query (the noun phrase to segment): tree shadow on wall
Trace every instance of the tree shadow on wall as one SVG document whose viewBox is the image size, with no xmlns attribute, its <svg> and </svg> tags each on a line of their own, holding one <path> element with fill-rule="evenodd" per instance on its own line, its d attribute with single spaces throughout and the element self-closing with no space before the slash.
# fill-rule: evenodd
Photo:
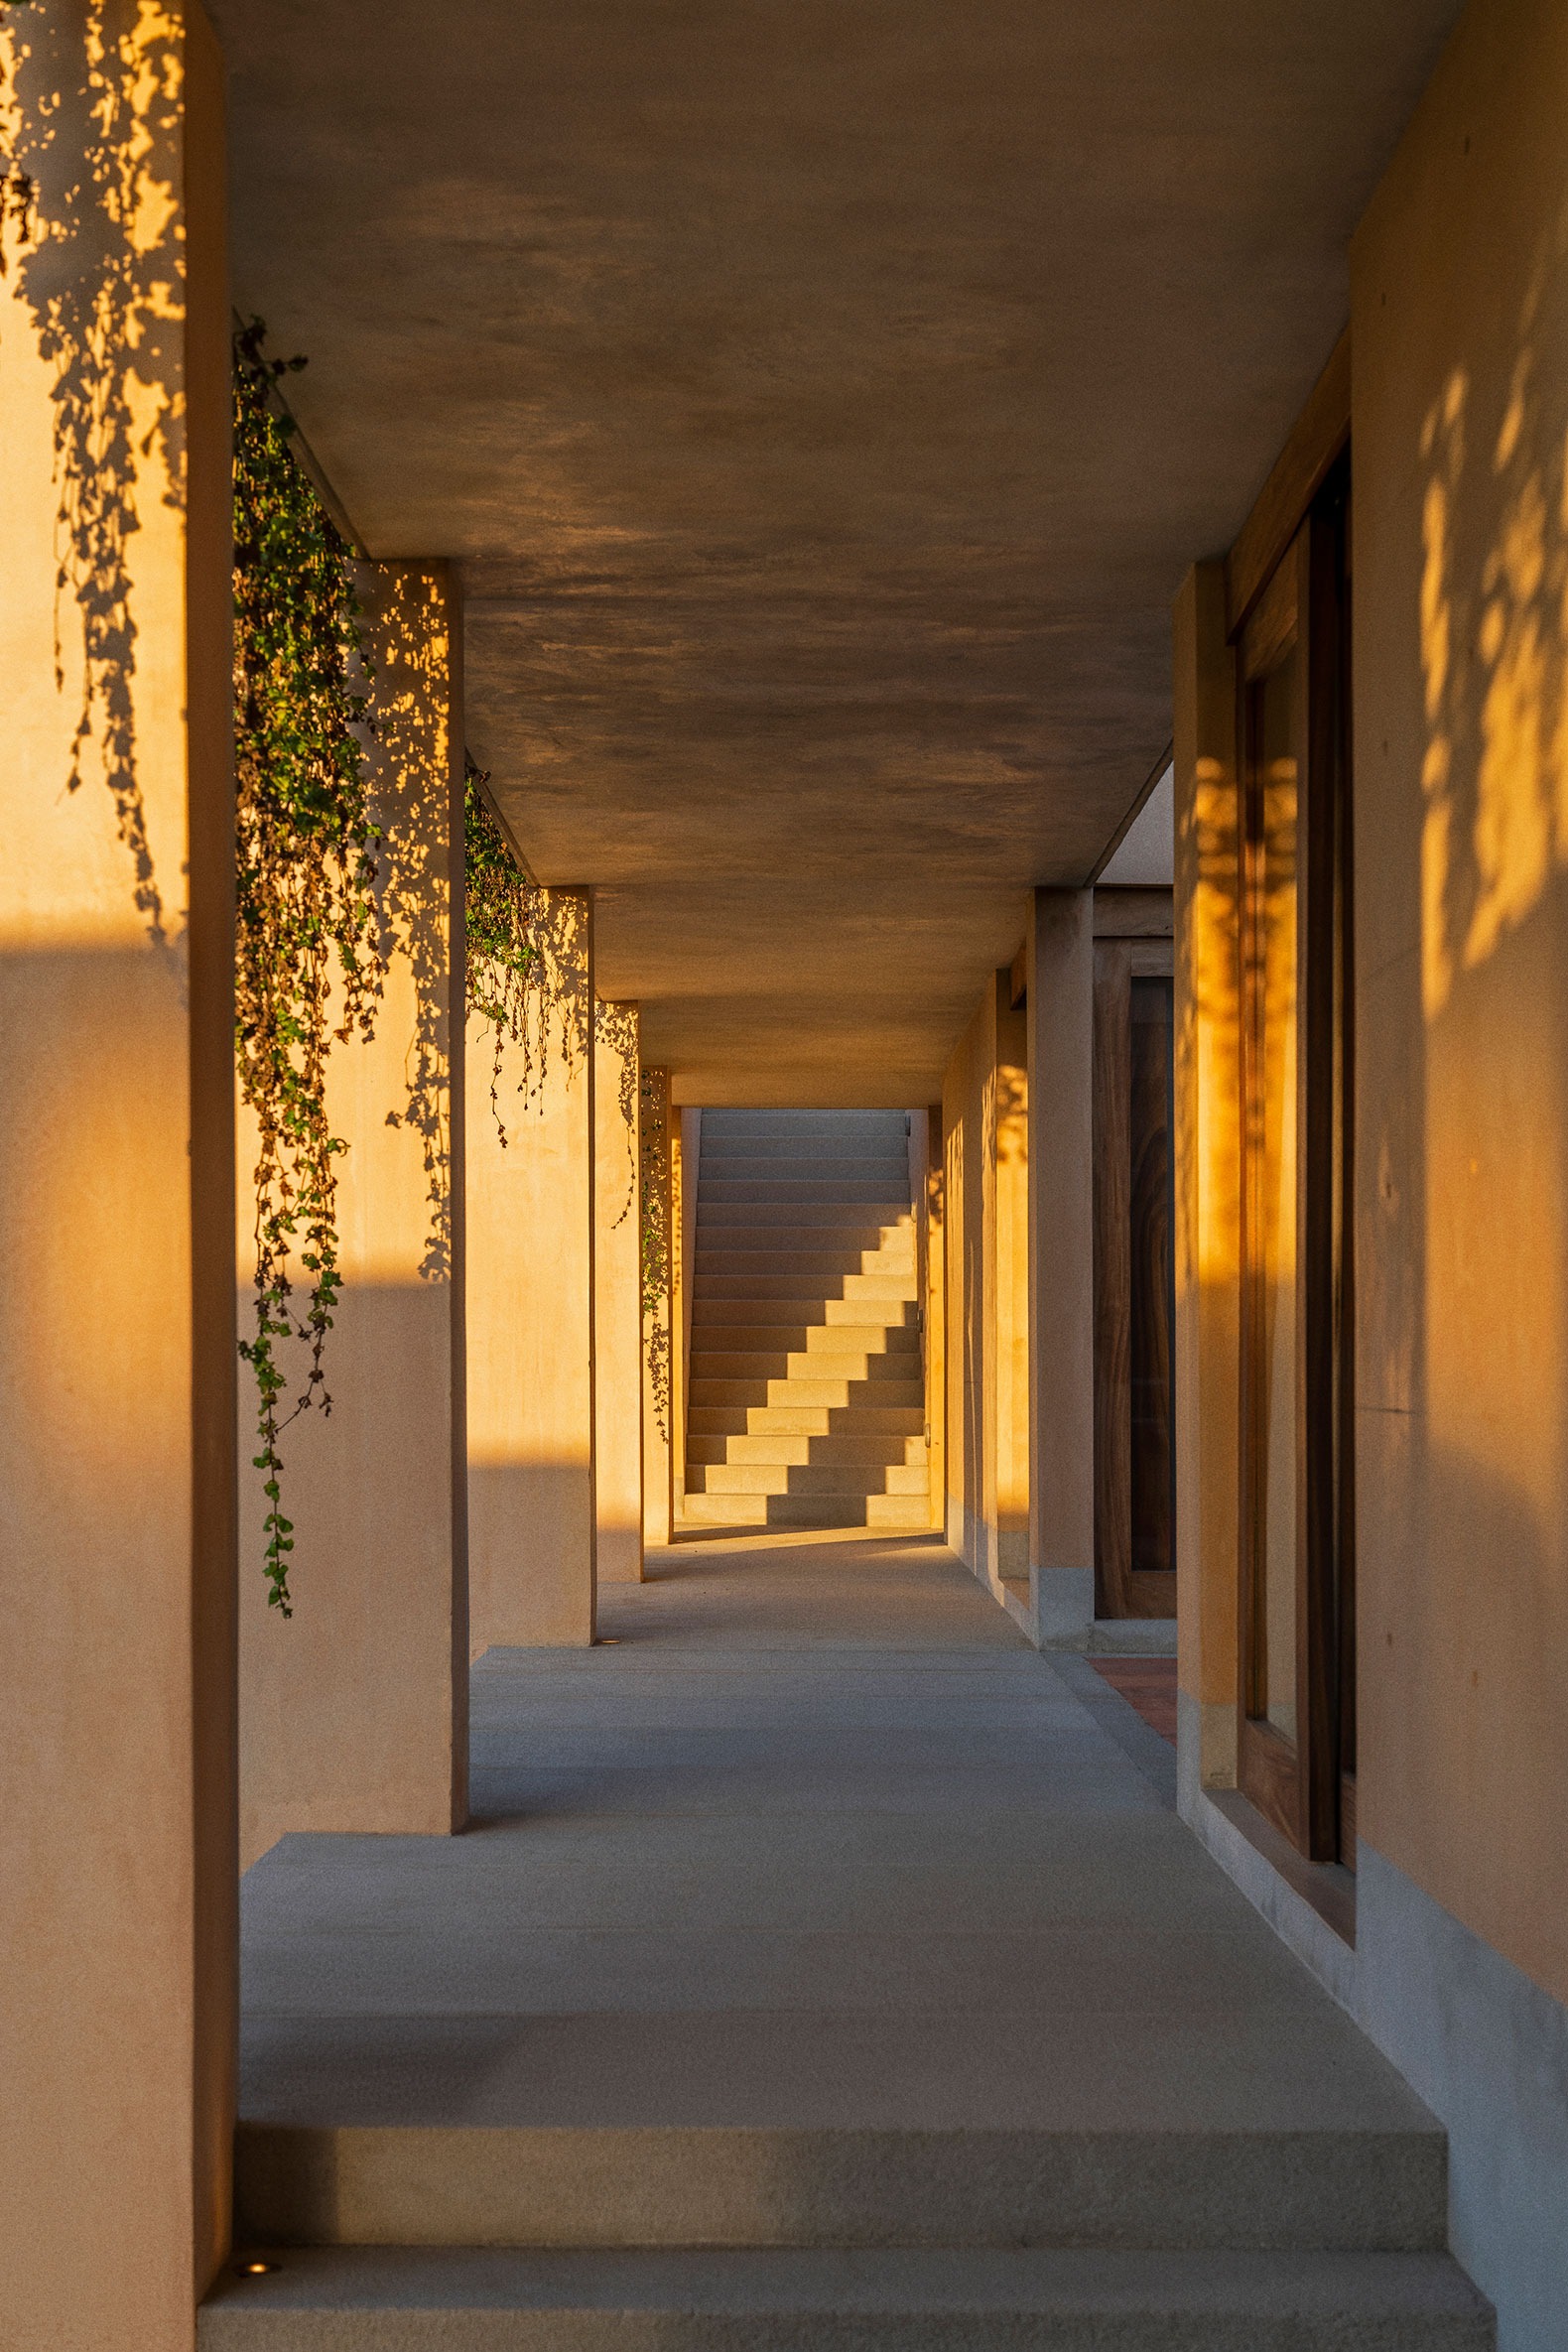
<svg viewBox="0 0 1568 2352">
<path fill-rule="evenodd" d="M 65 788 L 74 792 L 98 763 L 114 803 L 118 835 L 132 857 L 135 903 L 157 943 L 168 937 L 137 761 L 131 543 L 142 522 L 150 460 L 156 458 L 166 504 L 185 509 L 186 454 L 183 341 L 186 317 L 182 199 L 185 62 L 183 28 L 133 0 L 86 0 L 84 7 L 9 10 L 0 22 L 0 71 L 14 126 L 9 156 L 0 157 L 0 255 L 33 319 L 39 353 L 52 371 L 57 483 L 56 683 L 65 689 L 63 603 L 73 604 L 81 634 L 81 700 Z"/>
</svg>

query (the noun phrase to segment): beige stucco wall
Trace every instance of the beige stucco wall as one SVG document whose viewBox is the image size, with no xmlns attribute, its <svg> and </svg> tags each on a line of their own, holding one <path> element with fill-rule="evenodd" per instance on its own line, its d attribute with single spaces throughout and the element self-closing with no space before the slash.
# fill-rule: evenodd
<svg viewBox="0 0 1568 2352">
<path fill-rule="evenodd" d="M 462 1024 L 451 1016 L 463 980 L 453 946 L 461 893 L 460 605 L 445 565 L 360 567 L 361 628 L 373 684 L 367 781 L 382 834 L 376 881 L 386 973 L 372 1040 L 335 1043 L 327 1070 L 329 1129 L 349 1146 L 336 1165 L 342 1291 L 323 1358 L 331 1413 L 307 1412 L 283 1434 L 283 1512 L 294 1521 L 290 1618 L 267 1602 L 262 1473 L 255 1469 L 256 1386 L 247 1367 L 240 1377 L 240 1782 L 242 1867 L 291 1829 L 449 1833 L 466 1818 L 467 1662 L 462 1296 Z M 238 1271 L 241 1330 L 253 1328 L 255 1120 L 242 1108 L 239 1122 Z M 305 1384 L 305 1350 L 296 1344 L 280 1353 L 294 1393 Z M 292 1276 L 302 1296 L 311 1277 L 297 1266 Z"/>
<path fill-rule="evenodd" d="M 637 1007 L 601 1005 L 595 1046 L 594 1472 L 597 1576 L 600 1581 L 639 1582 L 643 1571 L 643 1496 L 639 1174 L 639 1071 Z"/>
<path fill-rule="evenodd" d="M 106 52 L 89 59 L 83 8 L 56 0 L 43 45 L 69 68 L 47 154 L 15 153 L 36 176 L 44 219 L 59 219 L 72 184 L 74 236 L 26 251 L 8 215 L 0 290 L 0 1782 L 6 1793 L 0 1860 L 0 2338 L 57 2352 L 189 2352 L 196 2304 L 228 2243 L 235 2019 L 233 1135 L 228 379 L 220 61 L 199 12 L 110 6 Z M 17 11 L 0 27 L 0 152 L 12 147 L 12 98 L 39 125 L 40 75 L 13 63 L 36 29 Z M 67 789 L 86 679 L 80 583 L 106 633 L 78 788 Z M 57 469 L 56 425 L 91 413 L 90 441 Z M 144 869 L 118 828 L 115 785 L 125 818 L 144 827 Z M 64 344 L 46 359 L 40 325 L 54 303 Z M 107 720 L 122 727 L 117 767 L 106 760 Z M 118 594 L 136 659 L 126 667 Z"/>
<path fill-rule="evenodd" d="M 947 1069 L 943 1099 L 946 1444 L 947 1540 L 992 1585 L 1028 1574 L 1028 1319 L 1027 1083 L 1025 1018 L 1010 1008 L 1006 971 L 994 975 Z"/>
<path fill-rule="evenodd" d="M 595 1553 L 593 1472 L 594 1120 L 591 899 L 587 891 L 542 891 L 542 932 L 552 941 L 543 1037 L 536 997 L 531 1066 L 517 1047 L 506 1047 L 499 1095 L 504 1146 L 491 1109 L 489 1040 L 469 1034 L 466 1162 L 468 1501 L 471 1645 L 476 1654 L 492 1644 L 588 1644 L 594 1633 Z M 536 1087 L 528 1098 L 516 1091 L 530 1069 Z"/>
<path fill-rule="evenodd" d="M 1093 891 L 1041 889 L 1033 892 L 1027 948 L 1028 1177 L 1030 1233 L 1030 1566 L 1037 1626 L 1046 1638 L 1089 1627 L 1094 1615 Z"/>
<path fill-rule="evenodd" d="M 1493 0 L 1468 12 L 1357 235 L 1353 258 L 1354 459 L 1356 474 L 1357 1382 L 1362 1836 L 1557 1998 L 1568 1997 L 1568 16 L 1557 0 Z"/>
</svg>

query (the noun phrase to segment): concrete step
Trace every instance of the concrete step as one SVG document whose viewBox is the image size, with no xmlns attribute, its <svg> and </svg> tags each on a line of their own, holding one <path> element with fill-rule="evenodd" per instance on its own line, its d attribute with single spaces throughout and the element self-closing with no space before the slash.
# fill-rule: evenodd
<svg viewBox="0 0 1568 2352">
<path fill-rule="evenodd" d="M 771 1433 L 755 1434 L 740 1432 L 710 1435 L 690 1432 L 687 1443 L 687 1465 L 737 1464 L 788 1464 L 926 1465 L 924 1437 L 914 1435 Z"/>
<path fill-rule="evenodd" d="M 845 1202 L 885 1205 L 890 1195 L 886 1183 L 868 1179 L 809 1176 L 769 1178 L 726 1174 L 722 1179 L 700 1179 L 699 1201 L 781 1203 L 796 1201 Z"/>
<path fill-rule="evenodd" d="M 836 1228 L 844 1224 L 872 1223 L 882 1226 L 897 1226 L 912 1220 L 908 1200 L 895 1192 L 879 1203 L 829 1201 L 806 1199 L 777 1202 L 762 1201 L 735 1205 L 721 1200 L 710 1206 L 700 1186 L 697 1220 L 699 1234 L 705 1232 L 711 1224 L 743 1221 L 755 1230 L 778 1225 L 812 1225 Z"/>
<path fill-rule="evenodd" d="M 924 1465 L 843 1463 L 771 1464 L 748 1460 L 709 1464 L 689 1462 L 686 1477 L 686 1494 L 834 1497 L 882 1495 L 929 1496 L 929 1477 Z"/>
<path fill-rule="evenodd" d="M 699 1270 L 693 1276 L 694 1299 L 740 1298 L 755 1302 L 807 1299 L 824 1300 L 823 1278 L 797 1272 L 721 1274 Z M 875 1272 L 848 1272 L 838 1279 L 835 1288 L 846 1301 L 885 1299 L 914 1303 L 914 1279 L 912 1274 L 879 1270 Z"/>
<path fill-rule="evenodd" d="M 1445 2255 L 1168 2253 L 1062 2250 L 633 2250 L 558 2252 L 359 2247 L 293 2251 L 266 2277 L 222 2275 L 199 2311 L 199 2352 L 1490 2352 L 1496 2340 L 1490 2307 Z"/>
<path fill-rule="evenodd" d="M 694 1353 L 720 1350 L 767 1350 L 828 1356 L 840 1353 L 877 1354 L 898 1357 L 918 1366 L 921 1354 L 919 1330 L 910 1327 L 872 1322 L 821 1324 L 760 1319 L 769 1311 L 759 1306 L 756 1322 L 737 1318 L 710 1320 L 708 1316 L 694 1317 L 692 1344 Z"/>
<path fill-rule="evenodd" d="M 912 2026 L 843 2028 L 813 2017 L 762 2019 L 718 2015 L 679 2101 L 688 2121 L 659 2123 L 676 2094 L 642 2080 L 638 2051 L 658 2062 L 671 2038 L 641 2020 L 623 2080 L 551 2093 L 547 2057 L 524 2077 L 541 2119 L 484 2123 L 241 2123 L 236 2140 L 236 2207 L 242 2239 L 261 2243 L 562 2246 L 1061 2246 L 1439 2251 L 1447 2244 L 1446 2137 L 1400 2085 L 1217 2083 L 1181 2075 L 1182 2051 L 1158 2052 L 1136 2081 L 1068 2062 L 1059 2078 L 1019 2078 L 1010 2122 L 941 2123 L 942 2058 L 955 2036 L 939 2016 L 927 2027 L 931 2091 L 896 2080 Z M 882 2110 L 926 2109 L 905 2123 L 848 2121 L 878 2039 L 896 2054 Z M 737 1499 L 696 1497 L 710 1519 Z M 810 1499 L 756 1498 L 776 1510 Z"/>
<path fill-rule="evenodd" d="M 907 1382 L 920 1376 L 919 1358 L 907 1352 L 894 1355 L 875 1350 L 837 1350 L 789 1351 L 698 1348 L 694 1345 L 691 1363 L 692 1379 L 830 1378 L 853 1381 L 892 1378 Z"/>
<path fill-rule="evenodd" d="M 901 1246 L 913 1255 L 914 1234 L 908 1220 L 882 1222 L 862 1220 L 856 1210 L 846 1223 L 750 1224 L 746 1212 L 726 1209 L 720 1213 L 723 1221 L 699 1222 L 696 1246 L 699 1262 L 711 1251 L 744 1250 L 855 1252 Z"/>
<path fill-rule="evenodd" d="M 747 1380 L 695 1378 L 690 1382 L 690 1400 L 694 1407 L 730 1405 L 749 1406 L 817 1406 L 844 1409 L 864 1404 L 900 1405 L 924 1409 L 924 1391 L 922 1383 L 888 1379 L 847 1380 L 805 1376 Z"/>
<path fill-rule="evenodd" d="M 836 1497 L 780 1495 L 692 1493 L 681 1505 L 682 1521 L 717 1526 L 754 1526 L 829 1529 L 866 1526 L 904 1532 L 928 1532 L 933 1525 L 928 1498 L 875 1494 L 861 1498 L 848 1495 Z"/>
<path fill-rule="evenodd" d="M 872 1326 L 890 1333 L 907 1331 L 918 1348 L 918 1307 L 913 1299 L 871 1301 L 817 1297 L 791 1302 L 786 1312 L 789 1323 L 814 1328 L 841 1326 Z M 708 1297 L 694 1302 L 694 1331 L 710 1325 L 772 1325 L 782 1320 L 778 1301 Z"/>
<path fill-rule="evenodd" d="M 825 1151 L 779 1152 L 736 1150 L 719 1153 L 705 1153 L 699 1163 L 700 1190 L 710 1182 L 741 1179 L 814 1181 L 824 1177 L 835 1181 L 874 1181 L 885 1186 L 887 1198 L 909 1205 L 911 1193 L 909 1166 L 905 1156 Z"/>
<path fill-rule="evenodd" d="M 694 1405 L 689 1412 L 689 1434 L 707 1436 L 786 1433 L 813 1436 L 841 1434 L 924 1437 L 924 1401 L 914 1406 L 857 1405 L 849 1408 L 810 1406 L 724 1405 Z"/>
<path fill-rule="evenodd" d="M 753 1274 L 765 1283 L 774 1274 L 810 1276 L 822 1284 L 840 1281 L 847 1273 L 892 1272 L 914 1281 L 913 1246 L 896 1241 L 844 1249 L 825 1248 L 821 1245 L 786 1248 L 699 1247 L 695 1269 L 697 1279 Z"/>
</svg>

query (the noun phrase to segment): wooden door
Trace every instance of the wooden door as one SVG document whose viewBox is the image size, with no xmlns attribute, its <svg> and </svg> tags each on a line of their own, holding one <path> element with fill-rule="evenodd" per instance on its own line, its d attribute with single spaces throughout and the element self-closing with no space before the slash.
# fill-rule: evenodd
<svg viewBox="0 0 1568 2352">
<path fill-rule="evenodd" d="M 1170 943 L 1159 939 L 1098 939 L 1095 948 L 1094 1070 L 1096 1616 L 1119 1618 L 1175 1616 L 1173 1357 L 1172 980 Z"/>
</svg>

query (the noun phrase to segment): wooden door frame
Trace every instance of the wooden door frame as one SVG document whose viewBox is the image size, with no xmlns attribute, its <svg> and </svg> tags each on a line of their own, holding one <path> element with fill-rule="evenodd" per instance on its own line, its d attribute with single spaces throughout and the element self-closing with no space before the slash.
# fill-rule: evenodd
<svg viewBox="0 0 1568 2352">
<path fill-rule="evenodd" d="M 1351 1037 L 1349 905 L 1348 710 L 1339 686 L 1347 674 L 1338 523 L 1316 503 L 1257 597 L 1238 638 L 1241 900 L 1239 933 L 1241 1222 L 1238 1780 L 1242 1793 L 1311 1860 L 1332 1860 L 1354 1843 L 1354 1774 L 1341 1783 L 1348 1715 L 1354 1725 L 1354 1559 L 1350 1482 L 1351 1448 L 1349 1046 Z M 1292 728 L 1298 774 L 1295 1329 L 1295 1742 L 1265 1721 L 1259 1675 L 1261 1592 L 1257 1351 L 1261 1290 L 1249 1240 L 1258 1214 L 1257 1163 L 1247 1143 L 1257 1048 L 1257 968 L 1247 946 L 1257 911 L 1253 736 L 1255 692 L 1295 647 L 1299 654 Z"/>
</svg>

